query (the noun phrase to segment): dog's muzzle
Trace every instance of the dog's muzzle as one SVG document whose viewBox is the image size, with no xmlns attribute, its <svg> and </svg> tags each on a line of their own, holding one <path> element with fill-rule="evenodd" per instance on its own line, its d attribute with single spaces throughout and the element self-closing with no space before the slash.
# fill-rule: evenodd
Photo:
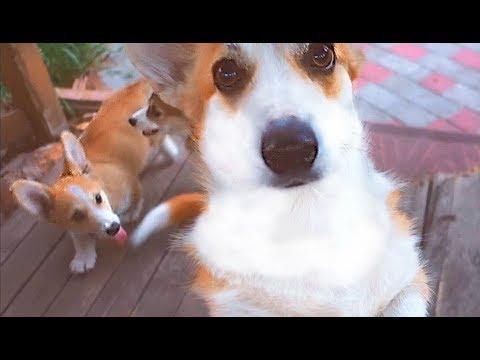
<svg viewBox="0 0 480 360">
<path fill-rule="evenodd" d="M 311 126 L 306 122 L 300 120 L 294 116 L 283 118 L 269 122 L 262 136 L 261 150 L 264 161 L 267 166 L 275 175 L 272 181 L 273 186 L 286 187 L 292 187 L 302 185 L 315 180 L 320 177 L 318 172 L 312 170 L 312 168 L 318 153 L 319 146 L 317 138 Z"/>
</svg>

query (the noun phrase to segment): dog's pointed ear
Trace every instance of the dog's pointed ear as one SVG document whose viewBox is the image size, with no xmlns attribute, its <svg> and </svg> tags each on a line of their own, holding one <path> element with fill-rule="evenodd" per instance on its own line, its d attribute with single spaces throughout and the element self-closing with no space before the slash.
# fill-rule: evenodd
<svg viewBox="0 0 480 360">
<path fill-rule="evenodd" d="M 125 50 L 131 61 L 137 68 L 150 82 L 154 90 L 160 94 L 163 100 L 172 106 L 179 107 L 180 103 L 179 91 L 182 84 L 187 80 L 187 73 L 193 64 L 195 57 L 196 45 L 192 43 L 131 43 L 125 45 Z"/>
<path fill-rule="evenodd" d="M 61 141 L 64 148 L 65 164 L 67 172 L 72 175 L 80 175 L 89 171 L 89 163 L 87 159 L 83 148 L 80 142 L 75 135 L 68 131 L 63 131 L 61 134 Z"/>
<path fill-rule="evenodd" d="M 48 220 L 48 214 L 53 205 L 53 197 L 48 186 L 35 181 L 27 180 L 17 180 L 12 185 L 10 189 L 19 205 L 33 216 L 38 216 Z"/>
</svg>

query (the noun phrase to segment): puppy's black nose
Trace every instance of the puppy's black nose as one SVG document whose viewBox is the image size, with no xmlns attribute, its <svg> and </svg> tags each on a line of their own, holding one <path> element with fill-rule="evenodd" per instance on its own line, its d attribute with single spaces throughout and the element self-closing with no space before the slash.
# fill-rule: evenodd
<svg viewBox="0 0 480 360">
<path fill-rule="evenodd" d="M 266 165 L 274 172 L 278 174 L 291 174 L 303 172 L 308 170 L 312 167 L 318 152 L 318 142 L 314 132 L 309 124 L 293 116 L 272 121 L 267 126 L 263 135 L 261 149 L 263 158 Z"/>
<path fill-rule="evenodd" d="M 106 229 L 106 233 L 111 236 L 113 236 L 117 234 L 120 229 L 120 224 L 116 222 L 112 222 L 109 227 Z"/>
<path fill-rule="evenodd" d="M 135 126 L 137 123 L 137 119 L 133 117 L 129 118 L 128 120 L 130 124 L 130 125 Z"/>
</svg>

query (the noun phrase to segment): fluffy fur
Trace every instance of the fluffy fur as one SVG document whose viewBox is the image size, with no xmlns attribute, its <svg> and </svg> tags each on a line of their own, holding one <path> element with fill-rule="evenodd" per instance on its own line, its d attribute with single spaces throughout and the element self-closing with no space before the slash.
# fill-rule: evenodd
<svg viewBox="0 0 480 360">
<path fill-rule="evenodd" d="M 75 256 L 70 265 L 72 272 L 81 273 L 91 270 L 96 262 L 95 240 L 109 237 L 107 230 L 115 223 L 119 224 L 121 220 L 128 223 L 137 219 L 143 206 L 142 188 L 138 176 L 145 167 L 152 152 L 156 150 L 144 135 L 129 125 L 128 118 L 145 105 L 152 92 L 148 82 L 141 80 L 119 91 L 105 102 L 79 139 L 69 132 L 62 133 L 61 139 L 64 149 L 65 164 L 62 176 L 51 186 L 28 180 L 19 180 L 12 185 L 13 194 L 20 205 L 31 214 L 53 223 L 71 232 L 76 252 Z M 99 203 L 97 197 L 102 198 Z"/>
<path fill-rule="evenodd" d="M 221 316 L 425 316 L 429 294 L 427 280 L 417 246 L 418 238 L 410 231 L 410 220 L 400 213 L 392 196 L 397 186 L 393 180 L 375 170 L 368 156 L 364 130 L 353 105 L 352 82 L 358 72 L 361 57 L 356 50 L 344 44 L 334 44 L 337 61 L 333 73 L 317 78 L 310 77 L 297 60 L 308 44 L 130 44 L 127 50 L 134 63 L 150 79 L 165 101 L 180 108 L 190 120 L 193 135 L 198 144 L 204 168 L 203 180 L 208 196 L 198 211 L 200 215 L 184 240 L 184 246 L 199 266 L 193 287 L 207 300 L 212 315 Z M 266 166 L 259 151 L 262 132 L 268 122 L 286 115 L 294 115 L 310 124 L 321 143 L 318 157 L 313 166 L 324 174 L 323 178 L 305 185 L 288 189 L 273 188 L 268 184 L 272 174 Z M 245 65 L 252 76 L 244 90 L 234 98 L 227 96 L 216 88 L 212 76 L 212 66 L 218 59 L 227 57 Z M 171 201 L 157 207 L 158 222 L 153 226 L 154 215 L 146 217 L 151 231 L 182 221 L 181 211 L 175 218 L 173 209 L 179 205 Z M 139 244 L 149 236 L 148 231 L 143 231 L 137 239 Z"/>
</svg>

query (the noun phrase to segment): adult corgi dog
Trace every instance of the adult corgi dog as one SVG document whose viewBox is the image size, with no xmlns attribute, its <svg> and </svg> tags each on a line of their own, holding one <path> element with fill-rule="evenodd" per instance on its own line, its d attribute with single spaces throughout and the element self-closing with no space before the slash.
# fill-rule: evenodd
<svg viewBox="0 0 480 360">
<path fill-rule="evenodd" d="M 138 218 L 143 205 L 142 189 L 138 176 L 146 165 L 152 150 L 148 138 L 130 126 L 128 118 L 146 104 L 152 91 L 147 81 L 141 80 L 120 90 L 104 102 L 96 115 L 78 140 L 71 132 L 63 132 L 61 136 L 65 161 L 63 173 L 52 186 L 28 180 L 18 180 L 13 184 L 11 189 L 19 205 L 33 215 L 55 224 L 71 232 L 76 254 L 70 264 L 71 271 L 75 273 L 83 273 L 92 269 L 96 261 L 95 243 L 97 239 L 113 238 L 121 244 L 126 239 L 126 232 L 121 226 L 121 222 L 131 222 Z"/>
<path fill-rule="evenodd" d="M 354 108 L 351 82 L 358 76 L 362 56 L 356 49 L 346 44 L 327 43 L 263 44 L 228 43 L 224 44 L 130 44 L 125 47 L 131 60 L 150 81 L 164 101 L 181 110 L 188 117 L 201 157 L 206 195 L 192 194 L 170 200 L 153 209 L 141 223 L 131 240 L 139 245 L 155 230 L 198 216 L 182 244 L 198 265 L 193 287 L 206 300 L 212 316 L 426 316 L 429 295 L 428 280 L 418 247 L 418 237 L 411 232 L 411 221 L 398 207 L 400 196 L 397 184 L 386 175 L 376 171 L 370 159 L 363 127 Z"/>
</svg>

